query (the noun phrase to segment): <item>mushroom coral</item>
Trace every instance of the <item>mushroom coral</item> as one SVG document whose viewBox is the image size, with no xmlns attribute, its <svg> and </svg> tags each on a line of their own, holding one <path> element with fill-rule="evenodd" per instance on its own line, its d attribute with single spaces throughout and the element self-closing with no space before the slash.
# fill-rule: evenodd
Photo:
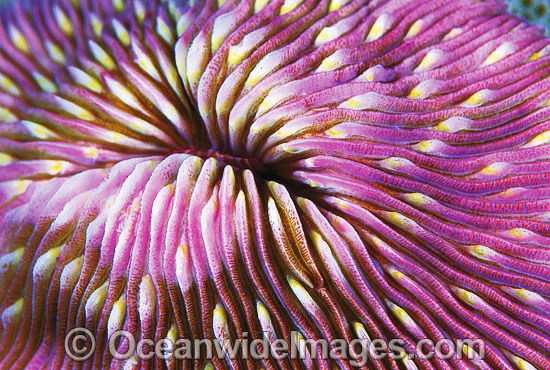
<svg viewBox="0 0 550 370">
<path fill-rule="evenodd" d="M 550 369 L 550 42 L 541 28 L 507 12 L 505 2 L 464 0 L 214 0 L 176 1 L 39 0 L 13 1 L 0 12 L 0 369 L 84 368 L 285 369 L 352 369 L 356 359 L 336 355 L 336 343 L 400 340 L 400 349 L 369 357 L 364 369 Z M 204 347 L 186 358 L 134 354 L 129 337 L 110 340 L 120 329 L 146 344 L 141 354 L 155 350 L 150 344 L 165 339 L 209 340 L 227 343 L 248 340 L 256 352 L 273 349 L 272 355 L 255 358 L 240 350 L 236 356 L 225 343 L 220 356 L 208 356 Z M 94 347 L 82 362 L 66 349 L 76 328 L 93 334 Z M 318 342 L 297 356 L 277 356 L 276 339 L 291 343 L 299 338 Z M 431 340 L 423 351 L 433 351 L 435 343 L 452 356 L 427 358 L 416 352 L 420 340 Z M 329 344 L 332 356 L 315 356 L 323 341 Z M 131 355 L 120 359 L 111 348 Z"/>
</svg>

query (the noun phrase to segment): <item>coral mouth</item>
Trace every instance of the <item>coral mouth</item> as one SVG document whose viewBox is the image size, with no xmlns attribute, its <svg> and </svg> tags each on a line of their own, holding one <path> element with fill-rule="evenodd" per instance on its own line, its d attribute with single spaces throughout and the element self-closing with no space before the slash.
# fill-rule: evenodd
<svg viewBox="0 0 550 370">
<path fill-rule="evenodd" d="M 261 161 L 257 158 L 252 158 L 240 157 L 214 150 L 183 150 L 178 153 L 182 153 L 194 155 L 203 159 L 213 158 L 236 169 L 243 170 L 250 170 L 256 175 L 264 177 L 274 174 L 272 170 L 263 165 Z"/>
<path fill-rule="evenodd" d="M 371 358 L 364 367 L 379 370 L 550 369 L 550 159 L 550 41 L 541 30 L 507 13 L 503 1 L 448 0 L 344 0 L 48 1 L 16 1 L 0 14 L 0 369 L 46 368 L 239 369 L 353 369 L 351 358 L 318 356 L 253 358 L 244 354 L 189 358 L 112 357 L 111 344 L 124 354 L 130 342 L 108 343 L 113 333 L 124 329 L 137 340 L 262 340 L 324 340 L 337 352 L 337 342 L 400 340 L 403 344 L 398 357 L 387 348 L 381 358 Z M 415 358 L 415 344 L 427 337 L 433 342 L 456 341 L 455 353 L 470 353 L 471 358 Z M 77 328 L 90 330 L 97 342 L 83 363 L 66 353 L 67 335 Z M 481 338 L 483 343 L 458 344 Z"/>
</svg>

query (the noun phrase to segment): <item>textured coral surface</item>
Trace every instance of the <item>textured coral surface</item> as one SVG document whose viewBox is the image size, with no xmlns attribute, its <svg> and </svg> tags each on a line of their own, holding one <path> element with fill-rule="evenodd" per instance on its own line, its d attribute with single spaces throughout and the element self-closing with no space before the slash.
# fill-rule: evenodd
<svg viewBox="0 0 550 370">
<path fill-rule="evenodd" d="M 287 369 L 352 369 L 347 359 L 223 357 L 188 360 L 131 357 L 125 361 L 114 359 L 107 345 L 111 333 L 124 328 L 138 339 L 243 339 L 297 339 L 402 339 L 405 352 L 413 354 L 419 339 L 484 339 L 485 358 L 369 358 L 366 369 L 549 370 L 550 362 L 550 46 L 543 29 L 507 13 L 505 2 L 462 0 L 217 0 L 175 1 L 39 0 L 14 2 L 0 13 L 0 369 L 84 368 Z M 96 338 L 96 349 L 85 362 L 72 361 L 64 347 L 66 334 L 75 328 L 87 328 Z M 457 353 L 483 352 L 482 344 L 456 348 Z M 123 354 L 130 344 L 124 339 L 116 344 Z"/>
</svg>

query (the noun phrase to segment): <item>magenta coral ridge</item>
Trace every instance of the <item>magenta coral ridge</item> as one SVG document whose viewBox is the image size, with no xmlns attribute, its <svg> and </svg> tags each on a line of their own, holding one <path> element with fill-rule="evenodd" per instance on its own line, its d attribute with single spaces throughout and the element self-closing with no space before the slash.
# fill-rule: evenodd
<svg viewBox="0 0 550 370">
<path fill-rule="evenodd" d="M 506 12 L 506 4 L 500 1 L 448 0 L 224 0 L 166 1 L 150 0 L 18 0 L 0 9 L 0 369 L 123 368 L 160 369 L 354 369 L 351 358 L 315 357 L 311 351 L 302 358 L 230 356 L 228 350 L 208 360 L 204 351 L 191 358 L 115 358 L 109 348 L 111 335 L 122 328 L 139 340 L 183 339 L 231 340 L 275 339 L 345 340 L 401 340 L 403 353 L 414 354 L 419 340 L 483 340 L 453 349 L 464 358 L 390 356 L 369 358 L 363 369 L 550 370 L 550 42 L 542 29 Z M 64 340 L 76 328 L 85 328 L 95 337 L 95 348 L 83 362 L 69 356 Z M 128 339 L 113 343 L 121 354 L 132 346 Z M 485 358 L 465 356 L 485 352 Z"/>
</svg>

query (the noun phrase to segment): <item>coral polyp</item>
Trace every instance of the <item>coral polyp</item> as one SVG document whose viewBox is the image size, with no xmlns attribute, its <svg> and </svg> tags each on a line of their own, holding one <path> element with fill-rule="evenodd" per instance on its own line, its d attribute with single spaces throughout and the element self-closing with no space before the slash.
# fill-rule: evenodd
<svg viewBox="0 0 550 370">
<path fill-rule="evenodd" d="M 360 366 L 371 369 L 550 370 L 550 42 L 543 29 L 507 12 L 503 1 L 445 0 L 218 0 L 173 1 L 39 0 L 12 2 L 0 10 L 0 369 L 122 368 L 161 369 L 353 369 L 359 364 L 352 350 L 357 343 L 393 343 L 376 356 L 368 351 Z M 156 355 L 154 343 L 164 340 L 224 343 L 211 357 L 205 345 L 180 357 Z M 293 357 L 280 347 L 303 339 L 315 343 Z M 231 343 L 254 343 L 231 354 Z M 146 344 L 134 352 L 132 339 Z M 92 338 L 71 337 L 75 332 L 91 334 Z M 421 356 L 436 349 L 444 351 L 437 356 Z M 71 342 L 84 352 L 71 353 Z M 320 355 L 325 342 L 331 355 Z"/>
</svg>

